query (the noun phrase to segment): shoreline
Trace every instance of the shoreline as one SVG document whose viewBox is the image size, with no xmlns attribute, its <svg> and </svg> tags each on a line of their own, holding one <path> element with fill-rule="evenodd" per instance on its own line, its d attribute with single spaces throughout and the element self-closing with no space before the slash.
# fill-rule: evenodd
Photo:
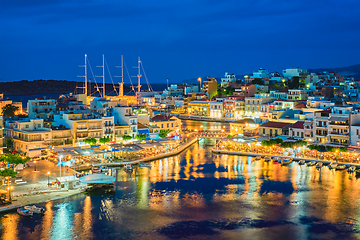
<svg viewBox="0 0 360 240">
<path fill-rule="evenodd" d="M 213 147 L 212 151 L 213 153 L 220 154 L 234 155 L 247 156 L 254 157 L 258 156 L 267 157 L 273 157 L 286 158 L 290 156 L 284 156 L 268 154 L 255 153 L 243 152 L 239 152 L 224 150 L 214 149 Z M 333 162 L 335 162 L 338 164 L 340 164 L 348 166 L 353 166 L 357 168 L 360 168 L 360 164 L 354 163 L 349 163 L 336 161 L 322 160 L 313 158 L 295 157 L 290 157 L 292 158 L 296 161 L 299 161 L 304 160 L 308 162 L 310 161 L 321 162 L 325 164 L 329 164 Z"/>
<path fill-rule="evenodd" d="M 32 205 L 41 203 L 70 197 L 84 192 L 90 187 L 88 186 L 73 190 L 65 190 L 43 191 L 39 191 L 39 194 L 27 195 L 28 196 L 13 197 L 14 199 L 10 205 L 6 205 L 0 208 L 0 213 L 9 211 L 28 205 Z M 185 150 L 193 144 L 198 141 L 198 138 L 195 138 L 190 141 L 175 151 L 160 155 L 132 161 L 128 162 L 115 163 L 95 164 L 93 166 L 101 165 L 114 166 L 121 166 L 125 164 L 136 164 L 140 162 L 145 162 L 152 161 L 172 156 L 176 155 L 180 153 Z"/>
<path fill-rule="evenodd" d="M 33 205 L 46 202 L 48 201 L 52 201 L 70 197 L 81 193 L 84 193 L 85 191 L 88 187 L 87 186 L 82 188 L 71 190 L 59 190 L 48 192 L 44 192 L 37 194 L 30 195 L 17 197 L 12 197 L 16 200 L 13 200 L 11 204 L 0 207 L 0 213 L 1 213 L 14 210 L 20 207 L 22 207 L 28 205 Z"/>
</svg>

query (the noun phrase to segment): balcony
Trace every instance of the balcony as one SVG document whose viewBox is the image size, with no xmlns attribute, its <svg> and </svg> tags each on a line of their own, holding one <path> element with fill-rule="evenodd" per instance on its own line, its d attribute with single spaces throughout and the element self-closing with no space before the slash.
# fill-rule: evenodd
<svg viewBox="0 0 360 240">
<path fill-rule="evenodd" d="M 100 126 L 92 126 L 87 129 L 90 131 L 97 131 L 102 130 L 102 127 Z"/>
<path fill-rule="evenodd" d="M 329 122 L 329 125 L 337 126 L 342 127 L 348 127 L 349 126 L 348 122 L 335 122 L 331 121 L 333 122 Z"/>
<path fill-rule="evenodd" d="M 87 126 L 86 128 L 78 128 L 75 130 L 80 131 L 87 131 L 88 130 Z"/>
<path fill-rule="evenodd" d="M 16 136 L 14 136 L 13 139 L 14 139 L 26 142 L 35 142 L 44 141 L 44 139 L 40 138 L 42 137 L 32 138 L 23 138 Z"/>
<path fill-rule="evenodd" d="M 348 138 L 349 138 L 349 133 L 345 133 L 335 132 L 331 132 L 328 134 L 332 137 Z"/>
</svg>

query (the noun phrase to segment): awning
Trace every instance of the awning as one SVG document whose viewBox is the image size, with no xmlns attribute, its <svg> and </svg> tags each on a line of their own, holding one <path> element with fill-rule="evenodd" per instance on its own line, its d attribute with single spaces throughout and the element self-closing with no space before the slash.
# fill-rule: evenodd
<svg viewBox="0 0 360 240">
<path fill-rule="evenodd" d="M 138 129 L 138 133 L 141 134 L 149 134 L 149 129 Z"/>
<path fill-rule="evenodd" d="M 103 174 L 92 174 L 81 177 L 80 176 L 80 181 L 84 183 L 88 183 L 103 184 L 112 183 L 116 180 L 115 177 Z"/>
<path fill-rule="evenodd" d="M 304 122 L 303 126 L 304 125 L 309 125 L 309 126 L 313 124 L 309 122 Z"/>
</svg>

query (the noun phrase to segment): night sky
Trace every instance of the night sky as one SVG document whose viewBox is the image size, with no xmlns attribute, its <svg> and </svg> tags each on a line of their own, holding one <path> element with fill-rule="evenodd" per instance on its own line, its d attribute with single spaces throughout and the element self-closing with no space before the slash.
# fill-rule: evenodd
<svg viewBox="0 0 360 240">
<path fill-rule="evenodd" d="M 120 64 L 120 56 L 123 55 L 131 76 L 136 76 L 137 57 L 141 56 L 148 79 L 152 83 L 163 83 L 168 77 L 172 83 L 204 76 L 221 77 L 226 71 L 237 74 L 251 73 L 261 67 L 273 72 L 292 67 L 310 68 L 327 67 L 342 67 L 360 63 L 360 0 L 325 0 L 321 1 L 307 0 L 259 0 L 252 1 L 230 0 L 211 0 L 207 1 L 187 0 L 176 1 L 164 0 L 146 1 L 142 0 L 132 1 L 104 0 L 100 1 L 62 0 L 1 0 L 0 5 L 0 81 L 47 79 L 82 80 L 76 76 L 83 74 L 83 69 L 78 67 L 84 63 L 84 53 L 88 54 L 89 60 L 95 75 L 101 75 L 101 69 L 95 67 L 102 64 L 102 54 L 104 54 L 112 75 L 120 75 L 120 70 L 114 67 Z M 125 84 L 130 82 L 125 75 Z M 110 77 L 106 75 L 107 81 L 111 82 Z"/>
</svg>

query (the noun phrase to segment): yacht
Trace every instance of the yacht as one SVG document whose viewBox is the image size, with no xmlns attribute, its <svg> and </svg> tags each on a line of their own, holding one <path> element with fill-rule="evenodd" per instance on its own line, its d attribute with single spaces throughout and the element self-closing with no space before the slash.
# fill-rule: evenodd
<svg viewBox="0 0 360 240">
<path fill-rule="evenodd" d="M 319 162 L 316 164 L 316 168 L 320 168 L 321 169 L 323 165 L 323 163 L 321 162 Z"/>
<path fill-rule="evenodd" d="M 316 162 L 314 161 L 310 161 L 312 162 L 309 162 L 308 161 L 307 166 L 312 166 L 316 165 Z"/>
</svg>

